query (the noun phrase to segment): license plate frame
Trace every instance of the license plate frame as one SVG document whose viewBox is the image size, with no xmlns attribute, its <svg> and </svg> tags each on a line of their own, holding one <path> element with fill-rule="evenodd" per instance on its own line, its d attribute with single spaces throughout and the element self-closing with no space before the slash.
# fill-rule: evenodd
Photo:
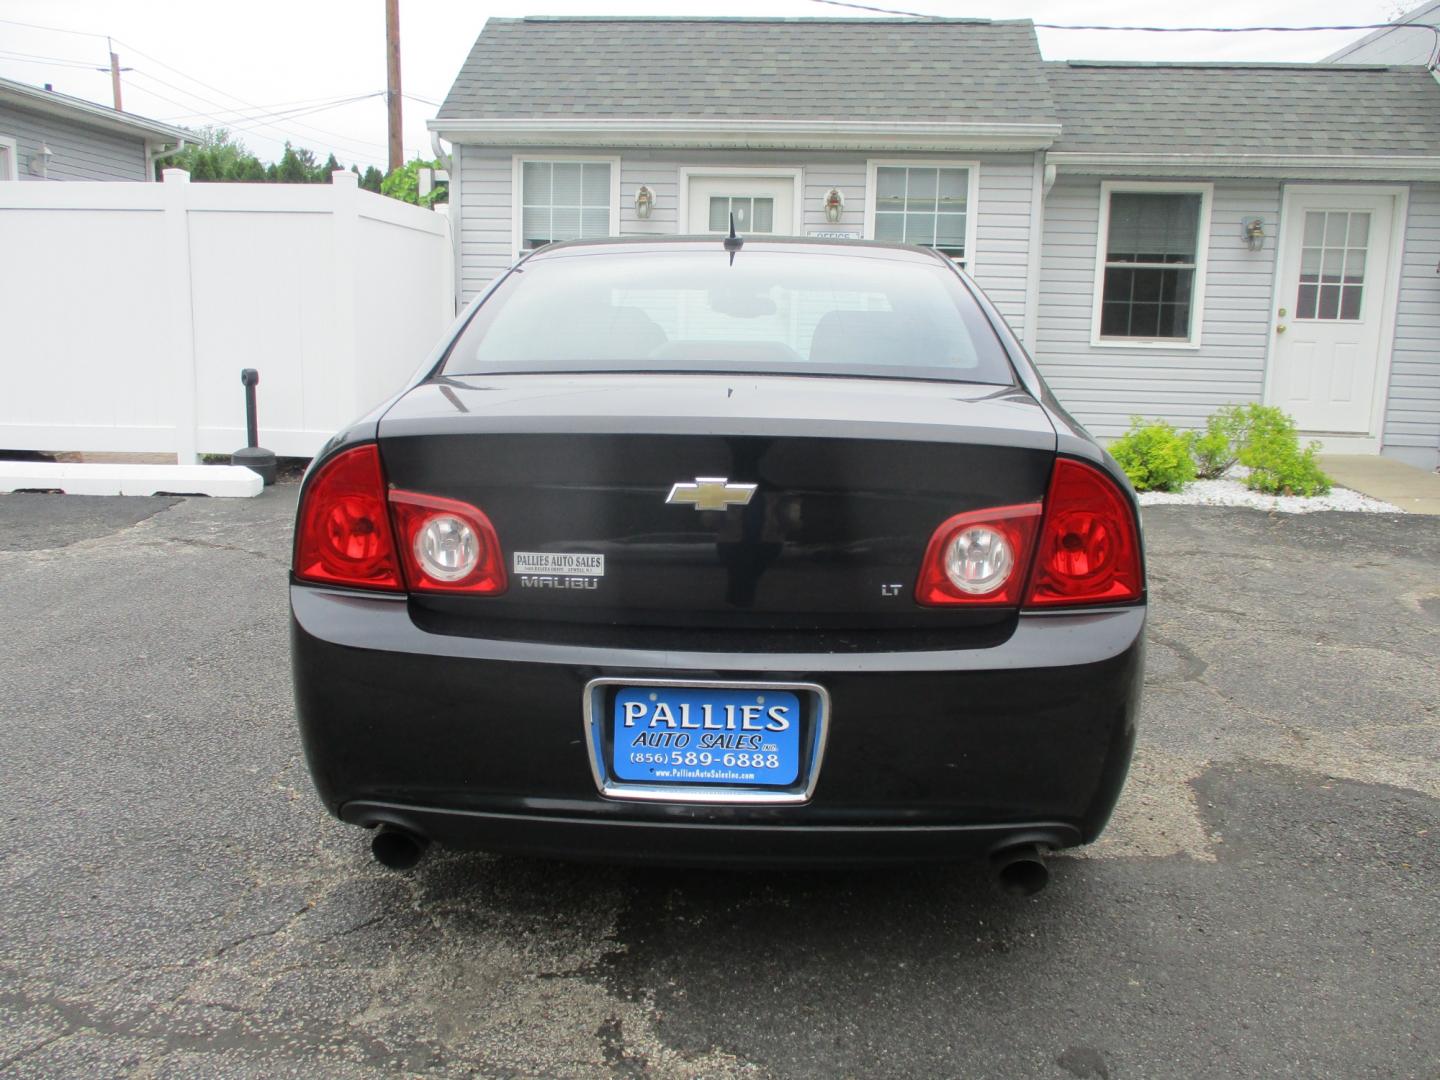
<svg viewBox="0 0 1440 1080">
<path fill-rule="evenodd" d="M 816 683 L 775 680 L 706 680 L 616 676 L 593 679 L 585 687 L 583 701 L 585 740 L 593 777 L 602 797 L 618 800 L 718 805 L 791 805 L 807 803 L 812 798 L 823 762 L 830 724 L 830 696 Z M 774 785 L 688 781 L 652 782 L 620 778 L 612 767 L 614 747 L 613 730 L 614 702 L 619 691 L 630 688 L 692 691 L 753 692 L 779 691 L 793 694 L 799 699 L 801 716 L 798 745 L 798 768 L 794 783 Z"/>
</svg>

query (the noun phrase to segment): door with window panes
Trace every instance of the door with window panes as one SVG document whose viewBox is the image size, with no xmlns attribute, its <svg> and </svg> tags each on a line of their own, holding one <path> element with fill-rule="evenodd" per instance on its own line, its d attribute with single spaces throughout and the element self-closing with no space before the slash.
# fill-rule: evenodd
<svg viewBox="0 0 1440 1080">
<path fill-rule="evenodd" d="M 687 231 L 692 234 L 727 234 L 732 213 L 737 232 L 743 235 L 791 235 L 795 233 L 793 217 L 795 182 L 793 176 L 691 176 L 689 180 Z"/>
<path fill-rule="evenodd" d="M 1270 401 L 1292 415 L 1301 431 L 1369 435 L 1376 402 L 1384 302 L 1392 271 L 1390 237 L 1395 204 L 1392 196 L 1333 191 L 1318 187 L 1288 191 L 1272 334 Z"/>
</svg>

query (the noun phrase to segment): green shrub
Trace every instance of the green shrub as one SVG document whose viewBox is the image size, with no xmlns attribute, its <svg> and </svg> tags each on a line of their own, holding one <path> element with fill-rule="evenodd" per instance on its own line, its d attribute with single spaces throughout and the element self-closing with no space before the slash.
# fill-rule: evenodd
<svg viewBox="0 0 1440 1080">
<path fill-rule="evenodd" d="M 1137 491 L 1177 491 L 1195 477 L 1195 467 L 1190 452 L 1189 440 L 1165 422 L 1159 421 L 1147 424 L 1141 417 L 1134 417 L 1129 431 L 1109 447 L 1110 452 L 1127 474 Z"/>
<path fill-rule="evenodd" d="M 1212 479 L 1220 477 L 1235 464 L 1249 428 L 1249 413 L 1245 407 L 1231 404 L 1208 418 L 1204 432 L 1191 433 L 1189 437 L 1191 454 L 1195 462 L 1197 478 Z"/>
<path fill-rule="evenodd" d="M 1314 441 L 1302 450 L 1292 419 L 1277 407 L 1252 404 L 1245 408 L 1245 432 L 1237 454 L 1239 463 L 1250 470 L 1245 482 L 1248 487 L 1264 493 L 1309 496 L 1329 493 L 1332 482 L 1314 460 L 1320 444 Z"/>
</svg>

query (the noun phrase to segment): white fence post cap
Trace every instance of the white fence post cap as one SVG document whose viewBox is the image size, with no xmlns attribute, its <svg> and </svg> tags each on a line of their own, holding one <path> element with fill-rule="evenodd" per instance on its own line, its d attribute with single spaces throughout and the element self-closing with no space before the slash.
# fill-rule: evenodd
<svg viewBox="0 0 1440 1080">
<path fill-rule="evenodd" d="M 356 174 L 349 170 L 343 169 L 332 170 L 332 184 L 338 186 L 358 187 L 359 182 L 359 178 Z"/>
<path fill-rule="evenodd" d="M 191 175 L 187 170 L 180 168 L 167 168 L 163 170 L 163 181 L 169 183 L 187 183 L 191 181 Z"/>
</svg>

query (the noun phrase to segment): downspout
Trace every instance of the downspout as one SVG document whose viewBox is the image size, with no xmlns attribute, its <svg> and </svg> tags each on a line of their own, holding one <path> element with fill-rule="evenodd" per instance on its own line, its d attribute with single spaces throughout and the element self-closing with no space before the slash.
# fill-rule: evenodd
<svg viewBox="0 0 1440 1080">
<path fill-rule="evenodd" d="M 179 138 L 173 148 L 157 152 L 150 149 L 152 144 L 147 142 L 147 157 L 146 180 L 150 182 L 155 182 L 155 166 L 157 162 L 173 156 L 181 151 L 186 145 L 185 138 Z"/>
<path fill-rule="evenodd" d="M 433 129 L 430 133 L 430 144 L 435 157 L 445 169 L 449 177 L 447 209 L 450 226 L 453 255 L 453 308 L 457 313 L 463 305 L 463 258 L 460 219 L 460 205 L 462 197 L 462 177 L 455 167 L 454 154 L 444 151 L 439 133 Z"/>
<path fill-rule="evenodd" d="M 1041 264 L 1043 255 L 1044 199 L 1053 184 L 1055 166 L 1046 164 L 1045 151 L 1037 151 L 1033 158 L 1031 202 L 1029 224 L 1029 246 L 1026 269 L 1025 315 L 1021 338 L 1026 349 L 1033 357 L 1038 339 L 1038 325 L 1041 284 Z"/>
</svg>

